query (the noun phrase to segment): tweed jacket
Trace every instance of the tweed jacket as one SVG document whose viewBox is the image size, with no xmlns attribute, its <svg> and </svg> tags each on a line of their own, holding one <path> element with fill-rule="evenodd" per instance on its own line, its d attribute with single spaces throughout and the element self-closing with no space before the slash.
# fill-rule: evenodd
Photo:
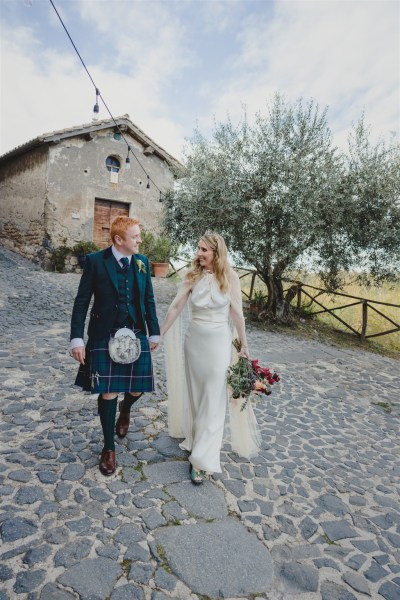
<svg viewBox="0 0 400 600">
<path fill-rule="evenodd" d="M 87 255 L 85 267 L 80 282 L 72 313 L 70 339 L 77 338 L 83 338 L 86 317 L 92 297 L 94 297 L 93 305 L 91 309 L 88 330 L 89 339 L 98 340 L 106 337 L 114 325 L 118 310 L 118 295 L 117 264 L 110 247 L 106 249 Z M 135 325 L 144 333 L 150 335 L 159 335 L 160 331 L 156 311 L 148 258 L 139 254 L 133 254 L 131 261 L 134 277 L 134 297 L 135 307 L 139 322 Z M 143 265 L 139 272 L 138 261 Z"/>
</svg>

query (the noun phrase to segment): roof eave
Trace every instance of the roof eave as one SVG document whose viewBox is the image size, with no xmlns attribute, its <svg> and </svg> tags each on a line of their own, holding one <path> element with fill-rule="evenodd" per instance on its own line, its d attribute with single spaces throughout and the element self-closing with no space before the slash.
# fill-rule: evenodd
<svg viewBox="0 0 400 600">
<path fill-rule="evenodd" d="M 89 133 L 123 125 L 127 128 L 132 136 L 146 146 L 150 146 L 154 149 L 153 153 L 173 167 L 180 173 L 184 168 L 182 164 L 147 135 L 127 117 L 119 117 L 115 119 L 110 119 L 97 123 L 92 123 L 67 130 L 61 130 L 42 135 L 0 156 L 0 164 L 12 159 L 46 143 L 58 143 L 62 140 L 89 134 Z"/>
</svg>

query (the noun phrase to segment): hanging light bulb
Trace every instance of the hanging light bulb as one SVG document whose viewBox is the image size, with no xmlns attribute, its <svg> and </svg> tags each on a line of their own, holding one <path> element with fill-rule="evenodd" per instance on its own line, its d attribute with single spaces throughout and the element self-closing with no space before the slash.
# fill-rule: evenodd
<svg viewBox="0 0 400 600">
<path fill-rule="evenodd" d="M 127 156 L 125 161 L 126 165 L 126 169 L 130 169 L 130 160 L 129 153 L 131 150 L 130 146 L 128 144 L 128 151 Z"/>
<path fill-rule="evenodd" d="M 93 120 L 96 121 L 98 120 L 99 106 L 98 101 L 98 97 L 100 93 L 97 87 L 96 89 L 96 102 L 93 108 Z"/>
<path fill-rule="evenodd" d="M 150 178 L 148 174 L 147 177 L 147 183 L 146 188 L 149 189 L 150 189 Z"/>
</svg>

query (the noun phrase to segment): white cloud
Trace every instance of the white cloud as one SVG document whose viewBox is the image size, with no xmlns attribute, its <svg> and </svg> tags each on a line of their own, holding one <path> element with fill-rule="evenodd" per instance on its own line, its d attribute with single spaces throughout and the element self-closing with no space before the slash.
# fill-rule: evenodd
<svg viewBox="0 0 400 600">
<path fill-rule="evenodd" d="M 135 77 L 142 72 L 151 76 L 157 86 L 168 83 L 184 68 L 189 65 L 193 57 L 187 44 L 188 32 L 179 15 L 173 11 L 174 3 L 160 1 L 142 2 L 113 2 L 112 6 L 107 2 L 89 2 L 83 0 L 79 3 L 81 18 L 89 29 L 97 28 L 98 33 L 97 38 L 99 47 L 106 45 L 110 49 L 108 61 L 118 70 L 122 68 Z"/>
<path fill-rule="evenodd" d="M 234 73 L 228 86 L 214 101 L 213 112 L 221 119 L 228 109 L 234 116 L 242 113 L 240 106 L 243 101 L 248 107 L 250 113 L 261 108 L 274 91 L 283 92 L 291 101 L 300 96 L 314 99 L 323 107 L 329 105 L 328 120 L 338 133 L 349 128 L 352 122 L 357 120 L 365 109 L 367 121 L 372 122 L 374 134 L 387 136 L 389 131 L 399 127 L 399 101 L 400 79 L 399 54 L 399 4 L 389 1 L 345 2 L 329 1 L 319 1 L 275 2 L 275 16 L 266 15 L 263 19 L 259 14 L 249 14 L 238 37 L 240 48 L 234 67 Z"/>
<path fill-rule="evenodd" d="M 5 152 L 43 133 L 90 121 L 95 100 L 95 90 L 72 48 L 64 51 L 50 50 L 39 41 L 33 28 L 24 26 L 11 28 L 2 27 L 1 92 L 2 133 L 0 154 Z M 150 37 L 150 29 L 155 27 L 155 16 L 142 29 L 141 36 L 132 36 L 132 22 L 135 18 L 132 12 L 124 22 L 120 3 L 115 3 L 116 10 L 112 12 L 120 26 L 113 30 L 113 23 L 106 19 L 102 7 L 109 8 L 109 3 L 85 2 L 80 6 L 91 14 L 97 26 L 105 35 L 108 30 L 110 37 L 105 64 L 87 65 L 109 108 L 114 116 L 129 113 L 133 121 L 165 149 L 179 158 L 183 136 L 178 120 L 168 119 L 163 110 L 163 88 L 172 77 L 171 71 L 176 71 L 188 62 L 180 48 L 180 36 L 174 24 L 170 22 L 163 28 L 158 43 L 154 43 L 154 32 Z M 125 71 L 120 70 L 117 65 L 131 56 L 135 57 Z M 100 118 L 109 118 L 105 109 L 100 103 Z M 91 22 L 86 22 L 86 27 L 94 34 Z M 59 23 L 61 37 L 65 35 Z M 100 34 L 96 31 L 92 39 Z M 111 43 L 114 34 L 115 45 Z M 167 60 L 168 68 L 163 67 Z M 63 16 L 67 25 L 69 20 Z"/>
<path fill-rule="evenodd" d="M 250 114 L 264 109 L 266 101 L 278 90 L 292 101 L 298 97 L 313 98 L 323 107 L 329 105 L 328 120 L 339 141 L 344 140 L 351 125 L 364 111 L 375 135 L 387 135 L 399 126 L 399 4 L 390 0 L 344 1 L 335 0 L 255 2 L 250 1 L 216 0 L 208 2 L 173 0 L 121 1 L 76 0 L 58 7 L 114 117 L 128 112 L 133 121 L 165 149 L 179 158 L 184 138 L 190 136 L 196 120 L 204 132 L 212 126 L 213 117 L 224 120 L 228 112 L 234 121 L 243 114 L 242 105 L 246 104 Z M 53 11 L 49 11 L 46 22 L 32 16 L 39 0 L 33 0 L 33 8 L 25 10 L 15 26 L 17 12 L 14 1 L 1 0 L 9 9 L 10 24 L 4 22 L 2 30 L 1 85 L 1 153 L 46 132 L 90 121 L 95 97 L 94 90 Z M 216 58 L 204 48 L 207 40 L 215 43 L 223 69 L 214 71 L 207 62 Z M 193 85 L 185 87 L 185 77 L 191 77 Z M 100 118 L 107 117 L 105 109 L 101 106 Z M 179 108 L 174 106 L 172 98 L 179 98 Z M 219 71 L 218 79 L 213 79 L 213 73 Z"/>
<path fill-rule="evenodd" d="M 240 20 L 242 13 L 244 13 L 246 9 L 246 3 L 244 2 L 221 0 L 208 0 L 198 3 L 199 13 L 200 18 L 207 32 L 212 32 L 223 33 L 230 29 L 235 28 Z"/>
</svg>

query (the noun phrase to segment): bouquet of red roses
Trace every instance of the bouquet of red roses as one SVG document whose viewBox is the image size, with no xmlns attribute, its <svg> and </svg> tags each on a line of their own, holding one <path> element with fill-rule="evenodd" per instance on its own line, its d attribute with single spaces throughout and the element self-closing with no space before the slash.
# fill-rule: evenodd
<svg viewBox="0 0 400 600">
<path fill-rule="evenodd" d="M 237 398 L 241 397 L 245 399 L 240 410 L 244 410 L 252 392 L 268 395 L 272 394 L 271 386 L 280 380 L 278 373 L 270 371 L 267 367 L 263 367 L 258 364 L 258 360 L 249 360 L 243 357 L 239 357 L 237 363 L 228 368 L 227 381 L 232 390 L 232 397 Z M 239 353 L 242 345 L 239 340 L 235 339 L 232 343 Z"/>
</svg>

